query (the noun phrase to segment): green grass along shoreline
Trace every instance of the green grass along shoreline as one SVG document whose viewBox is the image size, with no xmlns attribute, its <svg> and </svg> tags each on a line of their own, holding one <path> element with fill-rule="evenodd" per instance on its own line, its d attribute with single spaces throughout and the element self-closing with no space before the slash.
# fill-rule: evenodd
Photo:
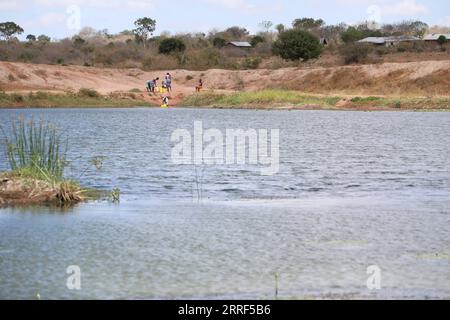
<svg viewBox="0 0 450 320">
<path fill-rule="evenodd" d="M 285 109 L 328 110 L 383 111 L 387 110 L 400 111 L 404 110 L 433 111 L 450 111 L 450 97 L 405 97 L 377 96 L 345 98 L 335 95 L 330 96 L 309 94 L 296 91 L 280 90 L 262 90 L 260 91 L 228 93 L 226 94 L 209 91 L 185 97 L 179 106 L 194 107 L 241 109 Z M 142 95 L 134 92 L 120 93 L 114 93 L 107 95 L 102 95 L 93 90 L 87 89 L 82 89 L 75 93 L 52 93 L 41 91 L 24 94 L 0 92 L 0 108 L 103 108 L 160 107 L 154 103 L 142 99 Z"/>
</svg>

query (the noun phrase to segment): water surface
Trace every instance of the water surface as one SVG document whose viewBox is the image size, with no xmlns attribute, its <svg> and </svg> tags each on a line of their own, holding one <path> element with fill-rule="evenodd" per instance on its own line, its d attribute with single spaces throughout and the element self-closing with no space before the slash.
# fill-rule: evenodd
<svg viewBox="0 0 450 320">
<path fill-rule="evenodd" d="M 70 298 L 78 299 L 241 298 L 273 298 L 275 286 L 274 273 L 280 274 L 280 296 L 285 298 L 324 297 L 411 298 L 450 298 L 450 113 L 381 112 L 265 111 L 173 109 L 91 109 L 31 110 L 0 110 L 1 125 L 7 132 L 9 120 L 21 116 L 42 118 L 57 124 L 69 141 L 70 176 L 82 180 L 84 185 L 110 190 L 118 186 L 122 192 L 122 202 L 116 205 L 105 202 L 86 203 L 65 211 L 50 208 L 0 209 L 0 298 L 34 298 L 38 292 L 43 299 Z M 204 128 L 280 129 L 280 172 L 275 176 L 262 177 L 258 166 L 176 166 L 170 162 L 171 134 L 177 128 L 192 130 L 194 121 L 203 120 Z M 77 264 L 82 270 L 82 291 L 71 291 L 66 288 L 66 267 Z M 375 264 L 382 269 L 382 290 L 373 292 L 366 288 L 366 268 Z M 106 156 L 103 166 L 99 171 L 89 163 L 93 156 Z M 2 148 L 0 154 L 0 170 L 8 169 Z M 197 200 L 199 179 L 203 196 L 200 204 Z"/>
</svg>

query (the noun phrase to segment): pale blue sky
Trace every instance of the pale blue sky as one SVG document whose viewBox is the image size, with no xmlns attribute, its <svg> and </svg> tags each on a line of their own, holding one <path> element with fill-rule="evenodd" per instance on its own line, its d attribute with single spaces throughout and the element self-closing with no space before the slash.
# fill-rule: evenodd
<svg viewBox="0 0 450 320">
<path fill-rule="evenodd" d="M 112 33 L 133 28 L 133 21 L 140 17 L 147 16 L 157 20 L 157 33 L 162 31 L 181 32 L 207 32 L 215 27 L 220 29 L 234 25 L 243 26 L 254 32 L 258 30 L 258 23 L 264 20 L 290 25 L 295 18 L 306 17 L 322 18 L 329 24 L 341 22 L 352 23 L 367 20 L 377 20 L 384 23 L 409 19 L 420 19 L 432 25 L 436 24 L 450 26 L 450 1 L 444 0 L 280 0 L 117 0 L 0 0 L 0 21 L 13 21 L 19 23 L 25 30 L 25 34 L 46 34 L 54 38 L 62 38 L 76 33 L 77 20 L 79 10 L 80 26 L 90 26 L 96 29 L 108 29 Z"/>
</svg>

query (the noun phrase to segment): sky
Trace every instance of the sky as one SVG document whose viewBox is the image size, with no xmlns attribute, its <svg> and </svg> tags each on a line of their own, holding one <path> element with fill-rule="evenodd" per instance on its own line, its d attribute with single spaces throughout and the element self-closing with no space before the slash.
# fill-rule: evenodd
<svg viewBox="0 0 450 320">
<path fill-rule="evenodd" d="M 173 34 L 187 32 L 207 32 L 214 28 L 221 29 L 236 25 L 244 27 L 253 32 L 260 31 L 259 23 L 263 21 L 271 21 L 276 24 L 281 23 L 289 26 L 294 19 L 304 17 L 322 18 L 329 24 L 344 22 L 350 24 L 369 20 L 384 23 L 414 19 L 418 19 L 434 25 L 450 26 L 450 0 L 444 0 L 251 0 L 59 0 L 0 0 L 0 22 L 11 21 L 18 23 L 25 31 L 23 38 L 28 34 L 45 34 L 55 39 L 61 39 L 78 33 L 79 29 L 86 26 L 92 27 L 98 30 L 108 29 L 111 34 L 133 28 L 133 22 L 138 18 L 146 16 L 157 20 L 157 28 L 155 35 L 167 30 Z"/>
</svg>

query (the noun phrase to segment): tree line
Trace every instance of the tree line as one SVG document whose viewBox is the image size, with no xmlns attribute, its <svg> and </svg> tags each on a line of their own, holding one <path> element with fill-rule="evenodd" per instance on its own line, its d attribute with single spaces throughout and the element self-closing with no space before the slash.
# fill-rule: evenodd
<svg viewBox="0 0 450 320">
<path fill-rule="evenodd" d="M 116 35 L 109 34 L 108 30 L 97 31 L 87 27 L 71 38 L 53 41 L 46 35 L 27 34 L 25 43 L 16 39 L 26 31 L 15 22 L 4 22 L 0 24 L 0 59 L 4 60 L 49 63 L 117 66 L 126 64 L 126 60 L 135 66 L 144 68 L 190 67 L 199 69 L 217 67 L 236 69 L 241 68 L 257 68 L 264 59 L 278 57 L 284 61 L 306 61 L 320 57 L 326 44 L 332 49 L 341 48 L 340 53 L 350 50 L 355 52 L 362 51 L 354 45 L 357 41 L 369 36 L 388 36 L 405 35 L 423 37 L 430 28 L 426 23 L 419 21 L 404 21 L 399 23 L 379 25 L 372 22 L 365 22 L 351 26 L 345 24 L 327 25 L 323 19 L 303 18 L 295 19 L 290 26 L 264 21 L 259 24 L 260 32 L 252 35 L 245 27 L 233 26 L 223 30 L 212 30 L 208 33 L 180 34 L 173 36 L 168 32 L 163 32 L 158 36 L 153 36 L 158 22 L 150 17 L 144 17 L 135 21 L 133 30 L 125 30 Z M 247 53 L 225 53 L 221 50 L 231 41 L 248 41 L 252 47 Z M 279 62 L 281 66 L 287 64 Z"/>
</svg>

